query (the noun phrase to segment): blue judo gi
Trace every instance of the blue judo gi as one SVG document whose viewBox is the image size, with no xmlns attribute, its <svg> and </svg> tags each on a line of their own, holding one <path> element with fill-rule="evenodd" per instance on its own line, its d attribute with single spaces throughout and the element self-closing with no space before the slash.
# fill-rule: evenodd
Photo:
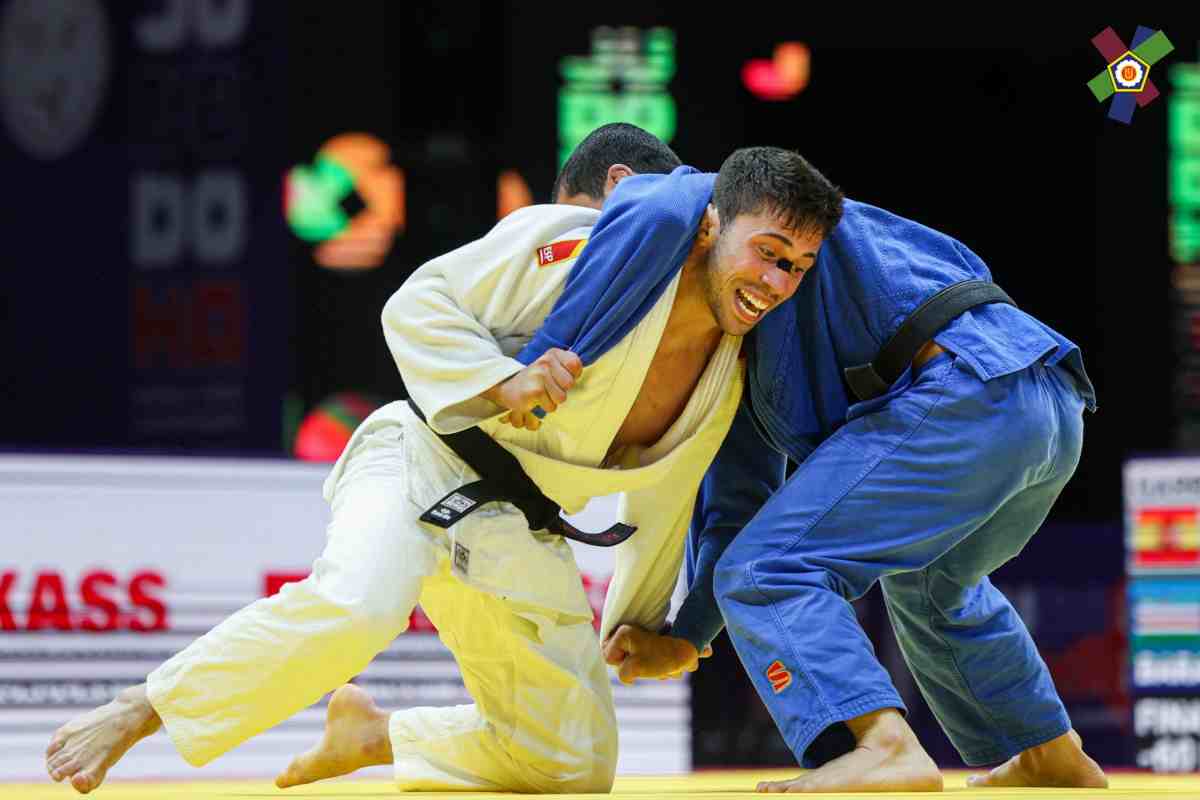
<svg viewBox="0 0 1200 800">
<path fill-rule="evenodd" d="M 1031 638 L 1009 601 L 988 581 L 988 574 L 1018 553 L 1043 521 L 1077 464 L 1082 443 L 1082 411 L 1096 404 L 1077 346 L 1014 306 L 992 304 L 964 312 L 934 338 L 948 352 L 901 376 L 884 397 L 854 403 L 843 381 L 843 369 L 868 362 L 920 303 L 953 282 L 992 278 L 978 255 L 944 234 L 872 206 L 847 200 L 844 215 L 793 298 L 763 318 L 748 337 L 748 389 L 733 428 L 702 486 L 689 545 L 690 593 L 675 621 L 674 633 L 701 648 L 725 626 L 755 686 L 797 758 L 810 767 L 821 759 L 812 742 L 843 720 L 903 704 L 848 604 L 879 580 L 901 649 L 928 703 L 967 764 L 994 763 L 1065 733 L 1071 724 Z M 624 289 L 635 298 L 655 295 L 665 272 L 680 267 L 716 177 L 681 168 L 669 176 L 636 176 L 618 185 L 574 271 L 586 274 L 594 287 L 611 286 L 619 275 L 638 277 Z M 568 286 L 559 305 L 588 310 L 592 323 L 551 315 L 546 325 L 573 333 L 553 341 L 565 347 L 599 320 L 618 333 L 637 323 L 594 290 L 586 298 Z M 692 213 L 692 225 L 637 222 Z M 676 262 L 666 265 L 638 257 L 671 252 Z M 784 482 L 786 457 L 800 465 Z M 602 232 L 623 247 L 598 246 Z"/>
</svg>

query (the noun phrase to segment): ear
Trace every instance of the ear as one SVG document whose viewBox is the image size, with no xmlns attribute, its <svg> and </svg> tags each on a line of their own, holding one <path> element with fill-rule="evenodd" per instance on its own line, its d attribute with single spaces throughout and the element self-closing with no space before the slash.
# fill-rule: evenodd
<svg viewBox="0 0 1200 800">
<path fill-rule="evenodd" d="M 700 222 L 696 243 L 706 248 L 713 246 L 720 233 L 720 219 L 719 214 L 715 206 L 711 203 L 709 203 Z"/>
<path fill-rule="evenodd" d="M 604 193 L 605 199 L 609 195 L 620 181 L 627 177 L 637 174 L 633 169 L 624 164 L 619 163 L 611 165 L 608 169 Z"/>
</svg>

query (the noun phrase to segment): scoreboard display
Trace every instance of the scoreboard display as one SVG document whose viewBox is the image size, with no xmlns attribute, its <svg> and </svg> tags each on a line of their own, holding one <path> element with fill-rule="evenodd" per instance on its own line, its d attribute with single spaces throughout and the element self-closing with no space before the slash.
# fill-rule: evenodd
<svg viewBox="0 0 1200 800">
<path fill-rule="evenodd" d="M 1137 766 L 1158 771 L 1194 771 L 1200 768 L 1200 522 L 1200 459 L 1192 458 L 1136 459 L 1125 466 L 1126 538 L 1129 614 L 1130 667 Z"/>
</svg>

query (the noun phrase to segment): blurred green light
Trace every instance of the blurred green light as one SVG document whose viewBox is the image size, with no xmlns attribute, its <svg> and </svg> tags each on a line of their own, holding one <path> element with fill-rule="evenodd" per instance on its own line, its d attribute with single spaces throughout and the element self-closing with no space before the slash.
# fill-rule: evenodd
<svg viewBox="0 0 1200 800">
<path fill-rule="evenodd" d="M 349 223 L 349 218 L 340 205 L 341 201 L 354 191 L 354 177 L 343 165 L 328 157 L 318 154 L 312 166 L 299 165 L 289 171 L 286 181 L 286 216 L 289 224 L 297 236 L 307 241 L 324 241 L 340 233 Z"/>
<path fill-rule="evenodd" d="M 580 141 L 598 126 L 614 122 L 627 122 L 643 128 L 669 143 L 676 134 L 677 114 L 675 101 L 666 87 L 676 72 L 675 33 L 668 28 L 656 28 L 643 32 L 633 28 L 602 28 L 592 31 L 592 54 L 586 57 L 568 56 L 560 60 L 560 73 L 567 83 L 559 91 L 559 166 L 563 164 Z"/>
</svg>

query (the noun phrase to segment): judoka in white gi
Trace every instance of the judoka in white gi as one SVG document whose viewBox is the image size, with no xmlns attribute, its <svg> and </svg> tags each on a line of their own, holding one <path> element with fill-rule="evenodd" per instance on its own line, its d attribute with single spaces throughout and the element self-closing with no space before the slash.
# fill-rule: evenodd
<svg viewBox="0 0 1200 800">
<path fill-rule="evenodd" d="M 515 456 L 540 489 L 571 514 L 593 497 L 622 491 L 621 518 L 640 530 L 617 549 L 615 571 L 603 613 L 602 637 L 619 622 L 652 632 L 664 623 L 699 482 L 731 424 L 742 391 L 741 336 L 768 310 L 794 293 L 802 273 L 780 269 L 760 253 L 765 236 L 784 260 L 816 251 L 822 236 L 787 229 L 779 221 L 796 218 L 765 185 L 760 208 L 722 224 L 714 211 L 701 223 L 690 258 L 641 322 L 584 371 L 563 351 L 552 351 L 528 367 L 511 358 L 533 335 L 554 304 L 599 212 L 567 205 L 527 207 L 506 217 L 485 237 L 420 267 L 388 303 L 383 314 L 385 335 L 412 398 L 429 419 L 426 426 L 402 401 L 383 407 L 359 427 L 325 485 L 333 511 L 327 545 L 308 578 L 239 611 L 109 704 L 69 723 L 55 734 L 46 754 L 50 776 L 87 793 L 135 742 L 162 726 L 185 760 L 198 766 L 285 719 L 357 674 L 405 628 L 418 601 L 458 662 L 474 704 L 448 708 L 409 708 L 385 715 L 355 686 L 342 687 L 331 700 L 325 740 L 281 774 L 278 785 L 290 786 L 348 772 L 369 764 L 394 763 L 397 787 L 408 790 L 472 789 L 535 792 L 604 792 L 612 785 L 617 755 L 616 725 L 609 680 L 573 553 L 560 536 L 530 530 L 523 515 L 508 503 L 492 503 L 445 530 L 418 521 L 418 516 L 448 492 L 479 477 L 436 436 L 477 425 Z M 666 147 L 632 126 L 610 126 L 579 147 L 582 152 L 642 135 L 642 148 Z M 676 671 L 695 667 L 696 651 L 688 644 Z M 537 404 L 552 413 L 543 423 L 527 413 Z"/>
</svg>

